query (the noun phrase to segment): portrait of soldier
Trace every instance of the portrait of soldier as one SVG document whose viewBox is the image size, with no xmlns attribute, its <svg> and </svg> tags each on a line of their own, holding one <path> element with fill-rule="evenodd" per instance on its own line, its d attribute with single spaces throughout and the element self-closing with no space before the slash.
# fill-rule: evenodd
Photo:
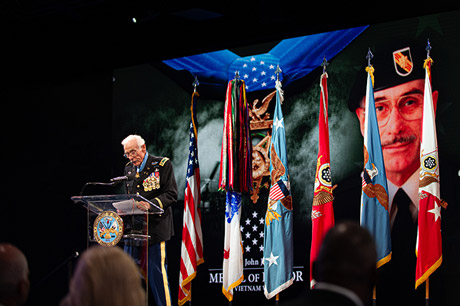
<svg viewBox="0 0 460 306">
<path fill-rule="evenodd" d="M 420 170 L 420 154 L 425 78 L 424 61 L 427 55 L 425 49 L 426 43 L 401 41 L 394 43 L 379 44 L 372 50 L 374 57 L 371 62 L 375 70 L 374 94 L 376 111 L 388 185 L 388 208 L 390 219 L 392 246 L 392 260 L 378 269 L 377 294 L 377 305 L 386 305 L 386 303 L 403 303 L 400 305 L 419 305 L 424 302 L 422 289 L 414 290 L 415 284 L 416 240 L 419 197 L 418 195 Z M 360 178 L 357 174 L 353 179 L 338 184 L 335 195 L 334 208 L 337 220 L 348 219 L 360 221 L 360 199 L 361 191 Z M 367 74 L 363 68 L 359 71 L 348 102 L 348 109 L 357 116 L 361 133 L 364 136 L 365 106 L 365 87 Z M 436 109 L 439 94 L 434 84 L 432 93 L 434 108 Z M 397 300 L 389 297 L 398 296 Z"/>
</svg>

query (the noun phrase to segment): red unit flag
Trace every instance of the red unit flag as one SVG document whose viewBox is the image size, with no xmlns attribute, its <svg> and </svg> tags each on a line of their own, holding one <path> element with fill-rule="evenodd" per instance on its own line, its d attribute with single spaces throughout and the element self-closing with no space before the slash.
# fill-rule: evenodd
<svg viewBox="0 0 460 306">
<path fill-rule="evenodd" d="M 419 190 L 419 201 L 418 224 L 417 242 L 416 251 L 417 256 L 416 269 L 416 279 L 415 288 L 427 280 L 430 275 L 441 265 L 442 259 L 441 216 L 440 184 L 439 175 L 439 165 L 435 118 L 435 113 L 431 85 L 431 65 L 432 61 L 429 56 L 424 65 L 426 70 L 424 96 L 421 150 L 420 154 L 421 158 Z"/>
<path fill-rule="evenodd" d="M 319 121 L 319 144 L 315 183 L 314 195 L 311 215 L 312 225 L 312 236 L 310 258 L 310 284 L 312 288 L 315 282 L 312 275 L 312 264 L 317 258 L 322 241 L 326 233 L 334 224 L 333 197 L 332 191 L 333 189 L 332 184 L 330 164 L 329 135 L 328 122 L 328 103 L 327 80 L 327 73 L 323 73 L 321 77 L 320 88 L 321 86 Z"/>
</svg>

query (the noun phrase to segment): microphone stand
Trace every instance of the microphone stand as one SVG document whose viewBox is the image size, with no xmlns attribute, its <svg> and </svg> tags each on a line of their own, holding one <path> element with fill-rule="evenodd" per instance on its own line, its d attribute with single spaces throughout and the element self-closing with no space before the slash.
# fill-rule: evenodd
<svg viewBox="0 0 460 306">
<path fill-rule="evenodd" d="M 44 277 L 35 285 L 34 284 L 34 289 L 37 288 L 37 289 L 44 285 L 46 281 L 51 278 L 54 274 L 61 270 L 64 266 L 66 266 L 74 260 L 78 258 L 80 256 L 79 252 L 75 251 L 73 254 L 66 259 L 57 266 L 50 272 Z M 71 269 L 69 266 L 69 280 L 71 276 Z"/>
<path fill-rule="evenodd" d="M 131 233 L 134 232 L 135 228 L 134 230 L 134 225 L 135 221 L 134 214 L 131 214 Z M 125 181 L 125 189 L 127 194 L 130 194 L 128 183 L 128 181 Z M 133 243 L 132 239 L 130 242 L 130 247 L 131 253 L 132 253 Z M 132 256 L 134 254 L 129 254 Z"/>
</svg>

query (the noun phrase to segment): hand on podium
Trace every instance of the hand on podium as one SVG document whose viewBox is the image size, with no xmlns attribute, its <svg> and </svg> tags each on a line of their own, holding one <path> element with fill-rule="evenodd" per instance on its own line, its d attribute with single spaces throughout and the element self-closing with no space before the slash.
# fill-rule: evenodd
<svg viewBox="0 0 460 306">
<path fill-rule="evenodd" d="M 148 211 L 150 207 L 150 204 L 148 202 L 144 201 L 140 201 L 136 202 L 136 204 L 137 208 L 144 211 Z"/>
</svg>

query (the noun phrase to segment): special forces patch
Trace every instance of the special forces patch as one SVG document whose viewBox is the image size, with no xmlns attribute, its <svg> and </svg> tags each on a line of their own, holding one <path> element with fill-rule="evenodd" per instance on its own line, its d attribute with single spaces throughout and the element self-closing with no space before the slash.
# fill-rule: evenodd
<svg viewBox="0 0 460 306">
<path fill-rule="evenodd" d="M 120 240 L 123 235 L 123 222 L 120 216 L 116 213 L 112 211 L 104 211 L 97 216 L 94 222 L 93 229 L 94 236 L 98 244 L 105 246 L 113 246 L 117 244 Z"/>
<path fill-rule="evenodd" d="M 160 188 L 160 173 L 158 168 L 156 168 L 155 171 L 150 174 L 143 182 L 144 191 L 147 192 Z"/>
<path fill-rule="evenodd" d="M 393 60 L 396 73 L 401 76 L 405 77 L 411 74 L 411 73 L 413 69 L 413 62 L 410 50 L 410 46 L 402 49 L 394 51 L 393 54 Z"/>
</svg>

